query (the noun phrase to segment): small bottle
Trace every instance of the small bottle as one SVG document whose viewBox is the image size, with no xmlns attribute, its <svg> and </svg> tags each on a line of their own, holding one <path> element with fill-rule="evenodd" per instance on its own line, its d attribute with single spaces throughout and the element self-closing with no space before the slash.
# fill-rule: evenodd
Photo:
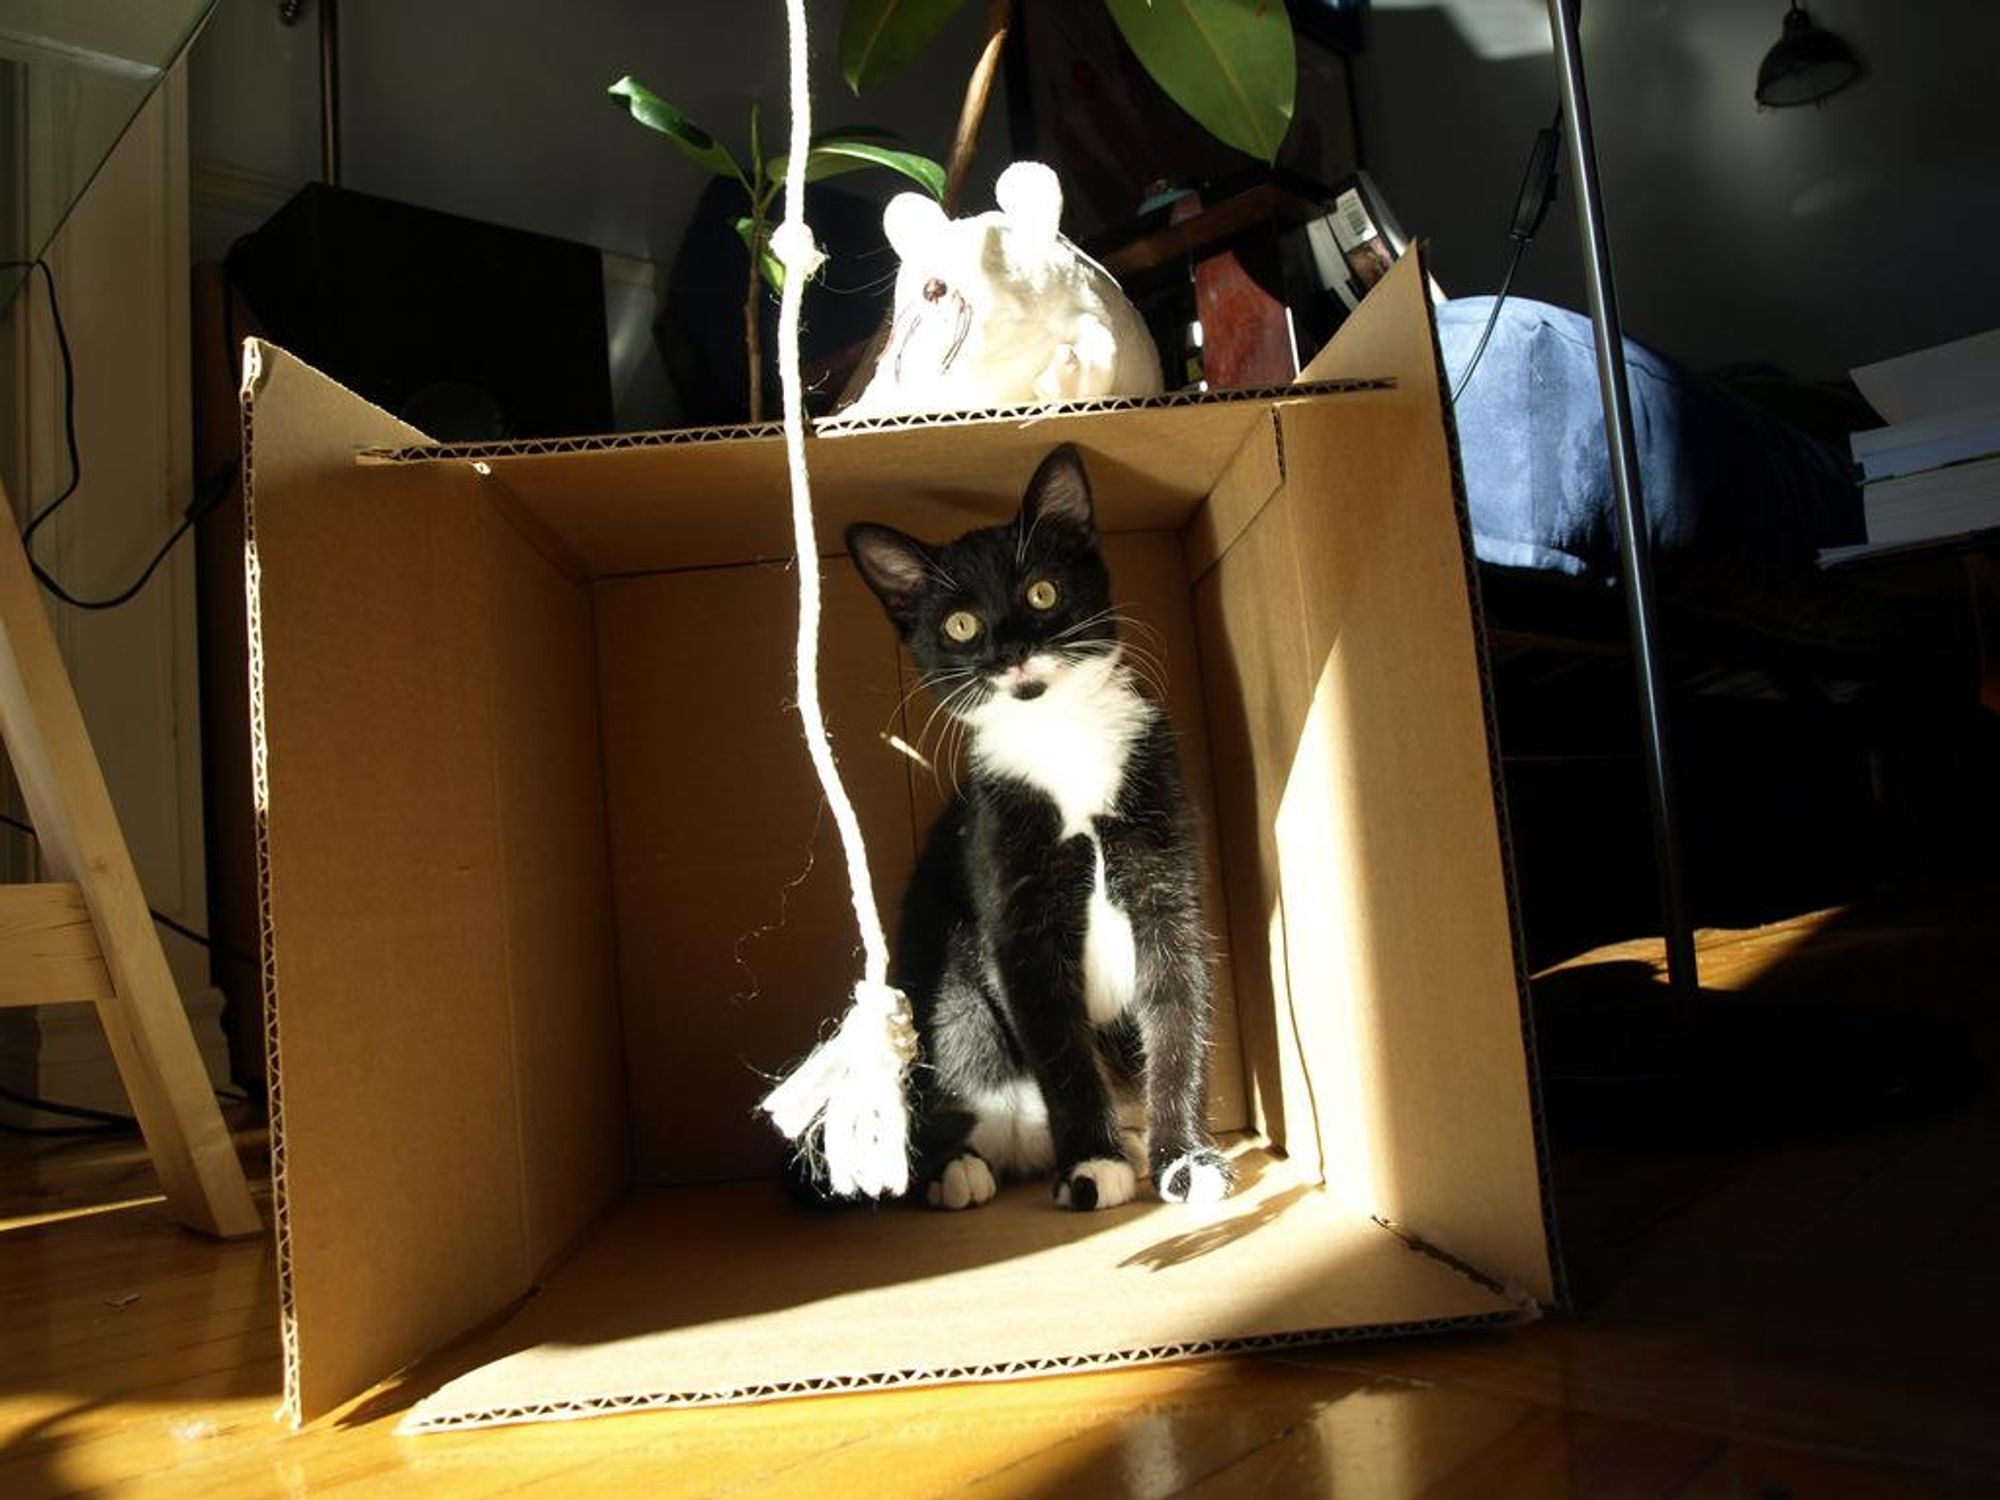
<svg viewBox="0 0 2000 1500">
<path fill-rule="evenodd" d="M 1207 391 L 1209 387 L 1205 376 L 1204 355 L 1204 332 L 1200 320 L 1196 319 L 1187 323 L 1184 328 L 1182 342 L 1183 389 Z"/>
</svg>

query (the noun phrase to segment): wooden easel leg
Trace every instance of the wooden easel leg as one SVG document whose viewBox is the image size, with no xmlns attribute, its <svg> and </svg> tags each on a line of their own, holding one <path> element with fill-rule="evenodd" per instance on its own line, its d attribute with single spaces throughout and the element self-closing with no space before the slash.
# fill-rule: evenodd
<svg viewBox="0 0 2000 1500">
<path fill-rule="evenodd" d="M 183 1009 L 71 685 L 4 494 L 0 492 L 0 601 L 0 729 L 52 878 L 74 881 L 82 890 L 111 983 L 111 993 L 96 1002 L 111 1050 L 172 1210 L 188 1227 L 224 1238 L 258 1233 L 262 1224 Z"/>
</svg>

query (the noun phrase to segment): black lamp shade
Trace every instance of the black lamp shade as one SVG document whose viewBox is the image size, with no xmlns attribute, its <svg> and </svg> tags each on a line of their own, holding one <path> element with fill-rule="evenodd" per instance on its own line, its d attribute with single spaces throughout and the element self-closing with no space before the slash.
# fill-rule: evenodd
<svg viewBox="0 0 2000 1500">
<path fill-rule="evenodd" d="M 1839 36 L 1818 26 L 1796 2 L 1784 18 L 1783 35 L 1764 57 L 1759 69 L 1756 87 L 1756 102 L 1767 107 L 1789 107 L 1819 102 L 1854 81 L 1861 73 L 1861 64 L 1850 46 Z"/>
</svg>

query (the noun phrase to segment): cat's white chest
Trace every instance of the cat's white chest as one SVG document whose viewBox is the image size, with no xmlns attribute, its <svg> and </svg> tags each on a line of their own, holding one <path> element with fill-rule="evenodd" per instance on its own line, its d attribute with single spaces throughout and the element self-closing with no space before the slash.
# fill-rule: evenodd
<svg viewBox="0 0 2000 1500">
<path fill-rule="evenodd" d="M 1107 888 L 1103 852 L 1100 842 L 1093 836 L 1095 863 L 1093 890 L 1087 915 L 1083 956 L 1085 1007 L 1092 1023 L 1102 1026 L 1114 1021 L 1131 1002 L 1136 991 L 1136 948 L 1129 918 L 1110 898 Z"/>
<path fill-rule="evenodd" d="M 1024 781 L 1050 798 L 1058 808 L 1064 837 L 1091 833 L 1094 819 L 1114 812 L 1132 749 L 1153 711 L 1111 659 L 1071 668 L 1042 697 L 1029 701 L 1000 696 L 978 709 L 973 717 L 972 757 L 983 771 Z"/>
<path fill-rule="evenodd" d="M 984 706 L 975 719 L 972 753 L 983 772 L 1020 779 L 1048 796 L 1058 808 L 1064 838 L 1083 836 L 1090 840 L 1093 857 L 1093 885 L 1086 916 L 1083 962 L 1086 1009 L 1095 1025 L 1109 1024 L 1130 1004 L 1136 990 L 1136 947 L 1128 915 L 1111 900 L 1095 820 L 1116 811 L 1132 749 L 1153 711 L 1112 660 L 1071 670 L 1038 700 L 999 698 Z"/>
</svg>

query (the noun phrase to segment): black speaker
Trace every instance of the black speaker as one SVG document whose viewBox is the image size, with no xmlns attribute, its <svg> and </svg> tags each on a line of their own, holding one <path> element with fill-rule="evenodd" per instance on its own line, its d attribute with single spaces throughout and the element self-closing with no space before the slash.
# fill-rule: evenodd
<svg viewBox="0 0 2000 1500">
<path fill-rule="evenodd" d="M 601 254 L 591 247 L 317 183 L 304 188 L 263 225 L 233 245 L 224 273 L 272 340 L 369 400 L 443 441 L 556 436 L 611 431 L 613 423 Z"/>
</svg>

